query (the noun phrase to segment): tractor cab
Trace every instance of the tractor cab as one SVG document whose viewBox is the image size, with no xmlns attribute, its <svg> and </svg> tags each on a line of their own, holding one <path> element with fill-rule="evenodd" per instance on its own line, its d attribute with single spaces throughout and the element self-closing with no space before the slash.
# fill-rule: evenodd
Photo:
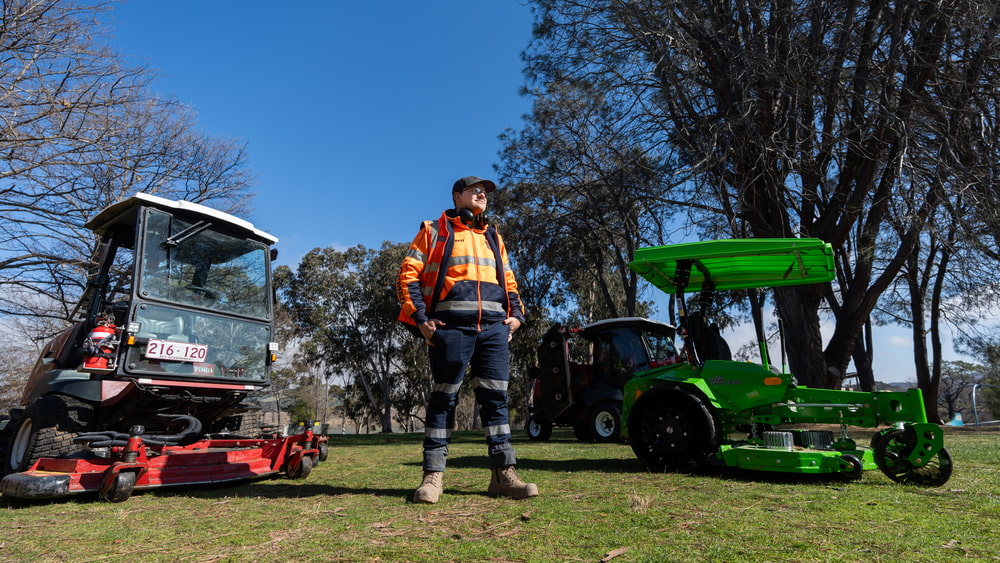
<svg viewBox="0 0 1000 563">
<path fill-rule="evenodd" d="M 48 434 L 114 431 L 123 433 L 140 424 L 147 436 L 189 436 L 238 430 L 248 406 L 243 400 L 268 385 L 271 356 L 275 351 L 270 263 L 276 238 L 231 215 L 191 202 L 169 200 L 144 193 L 105 208 L 85 224 L 97 235 L 94 267 L 88 276 L 85 290 L 70 319 L 74 324 L 45 347 L 3 434 L 3 473 L 23 470 L 38 457 L 62 455 L 80 446 L 68 439 L 50 440 Z"/>
<path fill-rule="evenodd" d="M 534 440 L 547 440 L 554 425 L 572 426 L 579 441 L 615 442 L 620 436 L 622 389 L 635 374 L 680 361 L 674 344 L 675 330 L 670 325 L 644 318 L 633 317 L 603 320 L 576 328 L 567 328 L 557 324 L 547 330 L 537 351 L 539 364 L 532 369 L 534 379 L 527 426 L 528 436 Z"/>
</svg>

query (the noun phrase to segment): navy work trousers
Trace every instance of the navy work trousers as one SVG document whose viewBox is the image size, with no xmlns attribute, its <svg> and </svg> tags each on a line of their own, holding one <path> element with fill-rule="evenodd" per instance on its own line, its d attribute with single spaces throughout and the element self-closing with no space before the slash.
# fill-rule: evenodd
<svg viewBox="0 0 1000 563">
<path fill-rule="evenodd" d="M 441 327 L 436 330 L 429 347 L 429 360 L 434 383 L 426 414 L 423 463 L 424 471 L 444 471 L 454 420 L 459 390 L 469 367 L 476 399 L 480 406 L 480 416 L 486 439 L 491 469 L 516 464 L 515 454 L 510 442 L 511 434 L 507 398 L 509 375 L 509 326 L 501 322 L 490 326 L 481 332 Z"/>
</svg>

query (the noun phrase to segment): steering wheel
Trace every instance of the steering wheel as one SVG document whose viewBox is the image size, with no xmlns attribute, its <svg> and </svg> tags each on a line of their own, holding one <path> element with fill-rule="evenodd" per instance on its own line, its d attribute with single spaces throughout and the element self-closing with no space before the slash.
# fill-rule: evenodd
<svg viewBox="0 0 1000 563">
<path fill-rule="evenodd" d="M 214 300 L 216 299 L 216 294 L 212 291 L 204 287 L 200 286 L 193 285 L 189 285 L 184 287 L 185 290 L 190 292 L 194 294 L 197 298 L 197 299 Z"/>
</svg>

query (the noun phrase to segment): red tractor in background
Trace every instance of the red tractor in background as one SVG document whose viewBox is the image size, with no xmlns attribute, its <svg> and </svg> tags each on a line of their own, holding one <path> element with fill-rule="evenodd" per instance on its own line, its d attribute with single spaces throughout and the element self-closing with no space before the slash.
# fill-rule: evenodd
<svg viewBox="0 0 1000 563">
<path fill-rule="evenodd" d="M 557 324 L 546 332 L 537 351 L 538 363 L 530 372 L 534 378 L 526 430 L 531 440 L 549 440 L 554 425 L 571 426 L 577 439 L 583 441 L 612 442 L 620 440 L 622 420 L 623 386 L 635 373 L 679 362 L 678 354 L 674 344 L 675 330 L 673 326 L 646 318 L 631 317 L 598 321 L 579 328 L 566 328 Z"/>
<path fill-rule="evenodd" d="M 85 291 L 70 318 L 73 324 L 45 347 L 30 376 L 18 407 L 11 410 L 0 431 L 0 492 L 14 498 L 54 498 L 93 490 L 106 500 L 125 501 L 134 489 L 246 479 L 284 472 L 290 477 L 305 477 L 327 454 L 327 439 L 308 430 L 296 436 L 282 437 L 253 425 L 255 408 L 248 399 L 269 387 L 270 366 L 276 357 L 271 261 L 277 253 L 271 248 L 277 239 L 241 219 L 195 203 L 139 194 L 102 210 L 85 225 L 98 235 L 94 270 L 89 274 Z"/>
</svg>

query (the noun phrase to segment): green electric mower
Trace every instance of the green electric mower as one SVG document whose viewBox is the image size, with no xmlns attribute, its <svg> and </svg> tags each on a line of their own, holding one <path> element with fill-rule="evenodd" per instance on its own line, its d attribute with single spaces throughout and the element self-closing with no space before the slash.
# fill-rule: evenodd
<svg viewBox="0 0 1000 563">
<path fill-rule="evenodd" d="M 686 311 L 685 293 L 703 292 L 701 303 L 708 304 L 706 292 L 829 282 L 835 276 L 832 246 L 817 239 L 748 239 L 709 241 L 639 249 L 629 267 L 664 292 L 676 294 L 680 334 L 683 339 L 682 362 L 642 371 L 625 384 L 622 417 L 626 422 L 621 431 L 638 457 L 651 472 L 691 472 L 711 466 L 786 473 L 838 475 L 848 479 L 859 478 L 863 471 L 877 468 L 896 483 L 938 487 L 948 481 L 954 466 L 943 444 L 943 431 L 937 424 L 928 423 L 921 390 L 864 392 L 799 387 L 791 374 L 770 367 L 766 343 L 761 343 L 762 364 L 734 361 L 716 326 L 707 323 L 705 305 L 698 311 Z M 848 435 L 848 427 L 877 428 L 868 445 L 859 445 Z"/>
</svg>

